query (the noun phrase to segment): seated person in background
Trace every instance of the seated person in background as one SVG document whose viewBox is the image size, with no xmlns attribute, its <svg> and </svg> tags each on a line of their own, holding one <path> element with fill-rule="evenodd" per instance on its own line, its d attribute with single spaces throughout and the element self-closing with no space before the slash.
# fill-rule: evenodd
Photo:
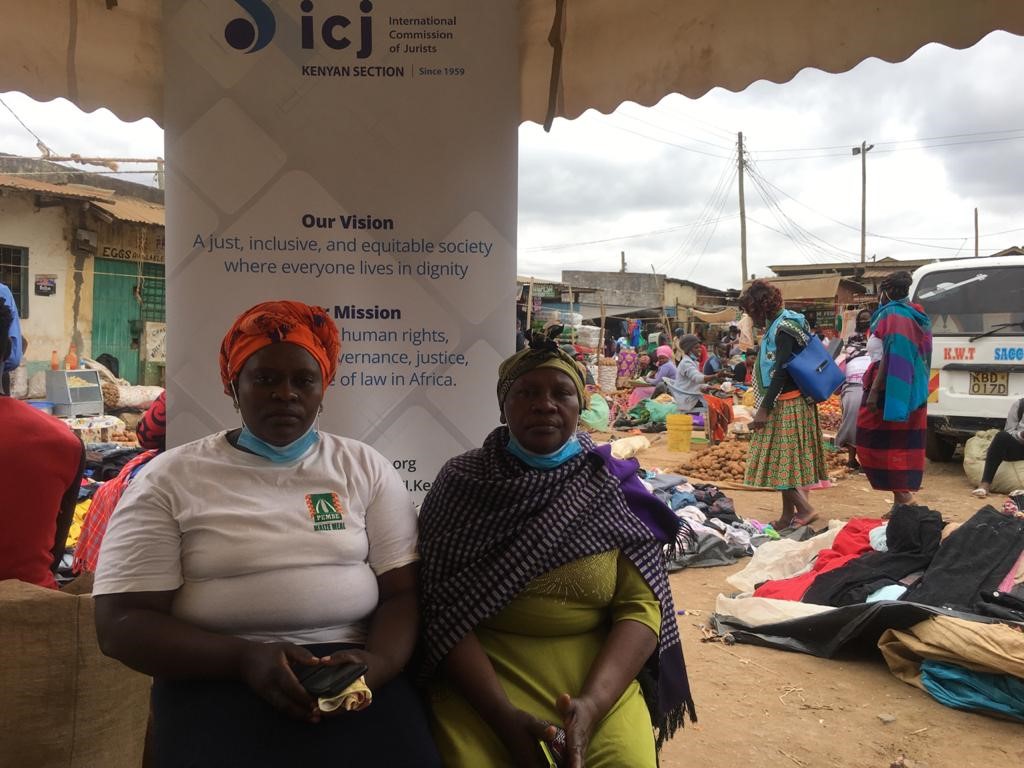
<svg viewBox="0 0 1024 768">
<path fill-rule="evenodd" d="M 131 484 L 112 515 L 102 544 L 94 587 L 98 639 L 103 652 L 154 678 L 151 701 L 155 765 L 201 768 L 351 765 L 434 766 L 439 765 L 420 700 L 403 671 L 412 654 L 418 631 L 416 512 L 401 479 L 387 458 L 362 442 L 319 431 L 316 423 L 324 395 L 336 372 L 340 346 L 337 326 L 321 308 L 290 301 L 272 301 L 253 306 L 238 318 L 221 343 L 220 367 L 223 390 L 233 401 L 243 425 L 161 453 Z M 296 674 L 355 662 L 364 664 L 372 702 L 355 712 L 336 709 L 306 691 Z"/>
<path fill-rule="evenodd" d="M 672 395 L 680 412 L 685 413 L 708 406 L 704 395 L 706 382 L 722 380 L 727 377 L 728 372 L 724 370 L 712 375 L 701 374 L 698 365 L 701 344 L 698 336 L 691 334 L 687 334 L 680 338 L 680 344 L 685 356 L 680 360 L 674 379 L 662 382 L 663 390 Z M 662 393 L 656 388 L 654 395 Z"/>
<path fill-rule="evenodd" d="M 656 360 L 652 360 L 651 356 L 645 353 L 641 353 L 638 358 L 637 365 L 637 378 L 646 379 L 656 374 L 658 366 Z"/>
<path fill-rule="evenodd" d="M 741 360 L 734 365 L 732 371 L 732 377 L 735 382 L 746 385 L 750 385 L 753 368 L 756 364 L 757 348 L 755 347 L 742 354 Z"/>
<path fill-rule="evenodd" d="M 1011 406 L 1004 429 L 995 435 L 988 449 L 982 477 L 978 487 L 972 492 L 975 497 L 983 498 L 987 496 L 991 488 L 991 484 L 1000 465 L 1004 461 L 1019 461 L 1024 460 L 1024 397 Z"/>
<path fill-rule="evenodd" d="M 676 374 L 676 367 L 672 361 L 672 349 L 668 345 L 664 345 L 657 348 L 656 353 L 656 358 L 658 367 L 655 375 L 646 377 L 647 384 L 656 386 L 665 380 L 670 380 L 674 378 Z"/>
<path fill-rule="evenodd" d="M 81 535 L 75 548 L 72 569 L 75 574 L 95 572 L 101 544 L 111 514 L 130 483 L 154 457 L 165 450 L 166 422 L 165 392 L 161 392 L 145 413 L 136 428 L 137 437 L 140 447 L 146 449 L 128 461 L 121 469 L 117 476 L 103 483 L 93 496 L 92 501 L 82 527 Z"/>
<path fill-rule="evenodd" d="M 85 463 L 85 452 L 81 441 L 62 421 L 9 396 L 5 388 L 0 390 L 0 485 L 3 497 L 3 519 L 0 523 L 0 579 L 16 579 L 48 588 L 58 588 L 54 573 L 64 555 L 67 536 L 73 516 Z M 12 308 L 0 298 L 0 366 L 11 354 Z"/>
<path fill-rule="evenodd" d="M 717 373 L 723 369 L 724 363 L 728 357 L 728 350 L 725 343 L 720 342 L 713 345 L 711 353 L 703 366 L 702 373 L 706 375 L 712 375 Z"/>
</svg>

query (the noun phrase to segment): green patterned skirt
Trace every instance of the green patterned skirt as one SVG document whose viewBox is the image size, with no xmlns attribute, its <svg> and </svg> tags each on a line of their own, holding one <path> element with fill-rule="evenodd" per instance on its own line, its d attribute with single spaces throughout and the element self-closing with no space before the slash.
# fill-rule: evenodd
<svg viewBox="0 0 1024 768">
<path fill-rule="evenodd" d="M 744 481 L 745 485 L 782 490 L 810 486 L 828 478 L 823 444 L 816 406 L 801 396 L 791 399 L 777 400 L 764 429 L 752 434 Z"/>
</svg>

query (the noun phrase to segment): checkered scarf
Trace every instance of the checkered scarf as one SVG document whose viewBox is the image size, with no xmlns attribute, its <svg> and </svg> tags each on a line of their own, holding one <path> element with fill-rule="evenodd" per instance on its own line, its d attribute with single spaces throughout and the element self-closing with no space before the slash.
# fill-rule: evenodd
<svg viewBox="0 0 1024 768">
<path fill-rule="evenodd" d="M 598 451 L 585 433 L 578 436 L 585 451 L 555 469 L 540 471 L 528 467 L 505 450 L 509 435 L 507 428 L 499 426 L 486 439 L 482 447 L 450 460 L 442 469 L 423 504 L 420 515 L 421 578 L 425 674 L 431 674 L 450 650 L 483 620 L 500 612 L 534 578 L 582 557 L 616 549 L 633 562 L 662 605 L 658 647 L 639 677 L 656 728 L 658 748 L 682 724 L 686 713 L 696 720 L 663 555 L 663 545 L 672 541 L 679 526 L 671 512 L 648 493 L 646 500 L 627 488 L 637 463 L 620 462 Z M 639 503 L 628 503 L 630 495 Z"/>
</svg>

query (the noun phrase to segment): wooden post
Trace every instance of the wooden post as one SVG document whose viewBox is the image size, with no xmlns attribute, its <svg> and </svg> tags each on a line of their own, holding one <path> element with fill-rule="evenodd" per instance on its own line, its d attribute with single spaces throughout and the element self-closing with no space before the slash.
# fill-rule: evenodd
<svg viewBox="0 0 1024 768">
<path fill-rule="evenodd" d="M 606 311 L 602 289 L 600 300 L 600 333 L 598 347 L 598 357 L 603 356 L 604 352 L 605 325 L 606 319 Z"/>
<path fill-rule="evenodd" d="M 747 254 L 746 231 L 745 203 L 744 188 L 744 160 L 743 135 L 740 131 L 738 134 L 738 182 L 739 202 L 740 224 L 741 246 L 741 274 L 740 289 L 742 292 L 747 280 Z"/>
<path fill-rule="evenodd" d="M 523 330 L 528 342 L 532 337 L 532 303 L 534 287 L 534 277 L 531 276 L 528 287 L 528 297 L 526 315 L 526 328 Z"/>
</svg>

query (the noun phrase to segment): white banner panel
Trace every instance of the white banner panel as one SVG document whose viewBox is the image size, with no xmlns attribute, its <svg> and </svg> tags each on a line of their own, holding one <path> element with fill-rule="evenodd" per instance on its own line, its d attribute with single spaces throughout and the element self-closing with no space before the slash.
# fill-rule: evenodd
<svg viewBox="0 0 1024 768">
<path fill-rule="evenodd" d="M 171 444 L 176 445 L 240 423 L 219 381 L 217 354 L 221 338 L 240 311 L 263 300 L 292 299 L 327 307 L 341 331 L 342 347 L 338 376 L 325 397 L 321 428 L 368 442 L 394 461 L 418 501 L 445 459 L 476 445 L 497 422 L 496 365 L 513 350 L 514 322 L 518 86 L 516 6 L 506 0 L 165 0 L 167 192 L 167 373 Z"/>
</svg>

